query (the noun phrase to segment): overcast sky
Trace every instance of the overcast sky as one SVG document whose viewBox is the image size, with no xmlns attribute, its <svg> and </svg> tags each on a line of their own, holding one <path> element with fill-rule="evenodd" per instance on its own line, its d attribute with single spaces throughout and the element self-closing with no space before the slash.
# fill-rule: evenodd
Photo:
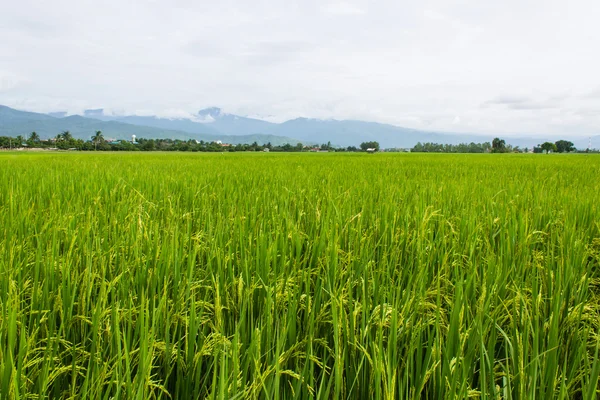
<svg viewBox="0 0 600 400">
<path fill-rule="evenodd" d="M 153 0 L 53 1 L 5 0 L 0 5 L 0 104 L 40 112 L 67 110 L 73 114 L 87 108 L 105 108 L 112 112 L 185 116 L 207 106 L 218 106 L 228 112 L 280 121 L 300 117 L 373 120 L 419 129 L 482 133 L 556 133 L 572 135 L 600 134 L 600 0 L 423 0 L 419 1 L 239 0 Z"/>
</svg>

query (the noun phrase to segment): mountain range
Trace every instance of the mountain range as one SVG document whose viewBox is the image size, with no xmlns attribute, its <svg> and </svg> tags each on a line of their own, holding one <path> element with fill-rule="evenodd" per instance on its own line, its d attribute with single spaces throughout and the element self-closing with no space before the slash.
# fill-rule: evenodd
<svg viewBox="0 0 600 400">
<path fill-rule="evenodd" d="M 274 145 L 303 143 L 308 144 L 330 143 L 336 146 L 357 146 L 364 141 L 378 141 L 383 148 L 398 147 L 412 147 L 418 142 L 432 142 L 453 144 L 475 142 L 490 142 L 497 135 L 480 135 L 464 133 L 445 133 L 412 129 L 386 124 L 354 120 L 327 120 L 299 118 L 280 123 L 274 123 L 258 119 L 224 113 L 221 109 L 214 107 L 201 110 L 190 118 L 162 118 L 154 116 L 144 116 L 130 115 L 119 116 L 106 114 L 103 109 L 86 110 L 82 115 L 69 115 L 65 112 L 57 112 L 45 114 L 17 110 L 4 106 L 0 106 L 0 136 L 28 136 L 30 132 L 35 131 L 43 138 L 53 137 L 67 129 L 74 137 L 87 140 L 97 131 L 101 130 L 106 138 L 130 140 L 133 134 L 138 138 L 167 138 L 185 140 L 212 141 L 217 140 L 232 144 L 256 142 L 262 144 L 269 142 Z M 562 138 L 554 135 L 542 138 L 538 135 L 522 135 L 518 137 L 505 137 L 506 142 L 514 146 L 531 147 L 547 140 L 554 141 Z M 579 148 L 588 148 L 588 138 L 568 138 Z M 600 140 L 600 135 L 591 139 L 597 144 Z"/>
<path fill-rule="evenodd" d="M 226 135 L 206 124 L 184 119 L 169 119 L 150 116 L 106 116 L 96 110 L 88 110 L 83 115 L 74 115 L 68 116 L 62 112 L 45 114 L 21 111 L 0 105 L 0 136 L 14 136 L 21 135 L 26 138 L 33 131 L 37 132 L 41 138 L 51 138 L 64 131 L 69 131 L 75 138 L 89 140 L 96 131 L 102 131 L 104 137 L 108 139 L 123 140 L 131 140 L 133 134 L 138 138 L 154 139 L 163 138 L 186 140 L 220 141 L 233 144 L 255 142 L 262 144 L 270 142 L 274 145 L 281 145 L 286 143 L 295 144 L 299 141 L 292 138 L 267 133 L 263 134 L 252 133 L 235 135 Z"/>
</svg>

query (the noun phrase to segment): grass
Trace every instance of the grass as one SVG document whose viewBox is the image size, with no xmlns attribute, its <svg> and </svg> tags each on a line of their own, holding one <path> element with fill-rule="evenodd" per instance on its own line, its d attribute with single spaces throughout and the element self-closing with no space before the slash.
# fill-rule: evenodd
<svg viewBox="0 0 600 400">
<path fill-rule="evenodd" d="M 600 289 L 600 162 L 599 156 L 352 154 L 6 154 L 0 155 L 0 399 L 419 399 L 423 398 L 538 399 L 590 399 L 599 397 Z"/>
</svg>

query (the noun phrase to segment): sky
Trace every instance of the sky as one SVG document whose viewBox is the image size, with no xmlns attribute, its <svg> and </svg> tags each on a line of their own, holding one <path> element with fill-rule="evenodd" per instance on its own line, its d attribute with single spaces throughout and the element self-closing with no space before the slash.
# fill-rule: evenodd
<svg viewBox="0 0 600 400">
<path fill-rule="evenodd" d="M 156 0 L 76 0 L 2 1 L 0 14 L 0 104 L 24 110 L 41 112 L 62 111 L 77 113 L 89 108 L 104 108 L 107 113 L 188 117 L 204 107 L 217 106 L 226 112 L 277 121 L 299 117 L 370 120 L 418 129 L 476 133 L 589 135 L 600 134 L 600 2 L 596 0 L 436 0 L 404 1 L 256 0 L 252 1 Z"/>
</svg>

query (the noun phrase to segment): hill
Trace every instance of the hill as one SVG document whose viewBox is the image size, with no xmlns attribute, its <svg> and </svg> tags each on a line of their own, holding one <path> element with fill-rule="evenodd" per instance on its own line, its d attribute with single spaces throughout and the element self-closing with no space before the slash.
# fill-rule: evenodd
<svg viewBox="0 0 600 400">
<path fill-rule="evenodd" d="M 44 114 L 21 111 L 4 106 L 0 106 L 0 136 L 16 136 L 21 135 L 26 137 L 35 130 L 42 138 L 51 138 L 64 131 L 69 131 L 75 138 L 87 140 L 98 130 L 102 131 L 105 137 L 120 140 L 130 140 L 132 135 L 149 139 L 166 138 L 184 140 L 212 141 L 217 140 L 232 144 L 256 142 L 260 144 L 271 142 L 274 146 L 286 143 L 295 144 L 299 141 L 288 137 L 281 137 L 270 134 L 224 135 L 198 123 L 182 121 L 177 121 L 170 123 L 165 120 L 153 117 L 127 117 L 123 119 L 136 123 L 129 123 L 108 119 L 102 120 L 75 115 L 59 118 Z M 191 131 L 168 129 L 178 123 L 189 126 Z M 143 123 L 148 124 L 154 122 L 155 127 L 140 124 Z"/>
<path fill-rule="evenodd" d="M 219 132 L 229 135 L 258 134 L 266 133 L 278 125 L 265 121 L 232 114 L 223 113 L 221 109 L 216 107 L 204 109 L 199 111 L 196 115 L 197 119 L 204 121 L 204 125 L 207 125 Z M 289 136 L 286 132 L 282 136 Z"/>
<path fill-rule="evenodd" d="M 416 130 L 372 122 L 349 120 L 325 120 L 298 118 L 275 126 L 269 132 L 276 135 L 286 131 L 288 135 L 297 137 L 301 141 L 321 143 L 329 141 L 334 144 L 344 146 L 355 146 L 365 141 L 378 141 L 382 147 L 412 147 L 418 142 L 435 142 L 454 143 L 459 139 L 455 136 Z"/>
</svg>

